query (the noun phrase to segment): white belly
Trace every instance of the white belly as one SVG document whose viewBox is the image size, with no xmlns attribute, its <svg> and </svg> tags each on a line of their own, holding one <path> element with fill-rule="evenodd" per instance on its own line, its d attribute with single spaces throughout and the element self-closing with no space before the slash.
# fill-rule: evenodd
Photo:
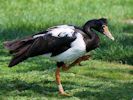
<svg viewBox="0 0 133 100">
<path fill-rule="evenodd" d="M 67 63 L 72 62 L 82 56 L 85 55 L 86 51 L 86 46 L 82 36 L 79 32 L 77 35 L 77 39 L 73 42 L 71 44 L 71 48 L 60 54 L 56 56 L 51 57 L 51 56 L 50 52 L 49 54 L 46 54 L 44 55 L 51 59 L 59 62 L 63 61 L 63 62 Z"/>
<path fill-rule="evenodd" d="M 65 52 L 60 54 L 60 55 L 53 57 L 51 58 L 54 60 L 58 61 L 58 62 L 62 61 L 66 63 L 72 62 L 78 58 L 84 55 L 85 53 L 85 51 L 80 51 L 72 49 L 70 49 Z"/>
</svg>

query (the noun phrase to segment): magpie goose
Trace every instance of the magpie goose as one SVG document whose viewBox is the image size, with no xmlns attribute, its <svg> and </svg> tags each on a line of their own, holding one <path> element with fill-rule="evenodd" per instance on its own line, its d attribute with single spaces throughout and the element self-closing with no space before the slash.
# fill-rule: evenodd
<svg viewBox="0 0 133 100">
<path fill-rule="evenodd" d="M 63 70 L 67 70 L 72 66 L 76 64 L 80 64 L 81 61 L 87 60 L 90 56 L 91 55 L 86 55 L 86 53 L 97 48 L 99 45 L 99 38 L 95 31 L 97 31 L 105 35 L 109 38 L 113 40 L 114 40 L 114 38 L 111 34 L 108 29 L 107 23 L 107 19 L 103 18 L 99 18 L 101 19 L 95 19 L 87 21 L 81 28 L 71 25 L 60 25 L 49 28 L 46 30 L 42 32 L 40 32 L 34 35 L 27 38 L 17 40 L 9 41 L 4 42 L 4 45 L 9 51 L 13 56 L 9 64 L 9 67 L 11 67 L 27 59 L 27 58 L 34 57 L 40 55 L 42 55 L 48 58 L 57 62 L 57 67 L 55 75 L 56 77 L 56 81 L 59 89 L 59 93 L 63 95 L 67 95 L 64 91 L 64 90 L 61 84 L 60 75 L 60 68 L 62 67 Z"/>
</svg>

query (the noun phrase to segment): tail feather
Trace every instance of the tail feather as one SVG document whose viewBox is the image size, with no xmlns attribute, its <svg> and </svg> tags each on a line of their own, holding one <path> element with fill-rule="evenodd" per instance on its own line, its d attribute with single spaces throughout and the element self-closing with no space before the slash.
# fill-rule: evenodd
<svg viewBox="0 0 133 100">
<path fill-rule="evenodd" d="M 24 43 L 21 41 L 15 40 L 17 41 L 8 41 L 4 42 L 4 44 L 5 48 L 9 50 L 10 54 L 16 53 L 18 50 Z"/>
<path fill-rule="evenodd" d="M 33 40 L 31 37 L 30 39 L 18 40 L 12 41 L 8 41 L 4 42 L 4 44 L 5 48 L 9 50 L 10 54 L 14 55 L 13 56 L 8 66 L 11 67 L 15 65 L 16 65 L 24 60 L 25 60 L 29 57 L 27 57 L 27 52 L 31 45 L 32 45 L 33 41 Z"/>
<path fill-rule="evenodd" d="M 30 46 L 31 45 L 28 45 L 24 47 L 18 52 L 14 55 L 9 64 L 8 67 L 11 67 L 18 64 L 19 63 L 27 59 L 28 58 L 26 54 L 26 52 Z"/>
</svg>

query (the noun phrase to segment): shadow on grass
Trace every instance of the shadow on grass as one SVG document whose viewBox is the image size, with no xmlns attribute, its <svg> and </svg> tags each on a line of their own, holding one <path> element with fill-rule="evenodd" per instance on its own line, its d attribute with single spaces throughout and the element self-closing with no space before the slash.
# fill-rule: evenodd
<svg viewBox="0 0 133 100">
<path fill-rule="evenodd" d="M 133 24 L 126 24 L 124 28 L 123 27 L 123 32 L 129 33 L 133 33 Z"/>
<path fill-rule="evenodd" d="M 1 83 L 0 86 L 0 95 L 7 96 L 7 95 L 10 96 L 8 95 L 13 96 L 25 96 L 29 97 L 38 95 L 37 96 L 39 95 L 37 94 L 42 95 L 48 97 L 52 97 L 50 96 L 55 97 L 53 96 L 57 97 L 58 93 L 58 89 L 55 81 L 51 81 L 46 79 L 42 81 L 38 82 L 36 82 L 28 83 L 28 82 L 17 79 L 10 80 L 8 79 L 1 79 L 0 82 Z M 70 90 L 74 88 L 71 87 L 65 87 L 66 90 Z M 68 84 L 69 82 L 64 82 L 64 84 Z M 75 81 L 74 83 L 71 82 L 74 86 L 75 85 Z"/>
<path fill-rule="evenodd" d="M 125 64 L 133 65 L 133 52 L 132 54 L 133 48 L 133 24 L 125 24 L 125 26 L 124 26 L 122 31 L 121 32 L 116 34 L 117 35 L 113 37 L 116 37 L 116 40 L 114 42 L 110 41 L 107 42 L 107 40 L 103 40 L 100 46 L 100 50 L 99 48 L 96 53 L 96 58 L 94 54 L 94 57 L 96 59 L 101 59 L 105 61 L 114 61 L 119 62 Z"/>
<path fill-rule="evenodd" d="M 18 79 L 10 80 L 6 80 L 2 79 L 1 81 L 0 79 L 1 84 L 0 85 L 0 95 L 19 95 L 28 96 L 28 93 L 24 93 L 24 94 L 22 93 L 26 91 L 26 90 L 30 91 L 30 90 L 34 92 L 39 94 L 50 95 L 53 93 L 57 92 L 57 88 L 52 85 L 52 84 L 56 83 L 55 82 L 47 80 L 43 81 L 44 85 L 42 86 L 38 83 L 32 82 L 34 83 L 29 83 Z M 48 86 L 48 84 L 51 84 L 51 86 Z M 15 94 L 13 93 L 14 91 L 15 93 Z M 31 96 L 30 94 L 29 96 Z"/>
<path fill-rule="evenodd" d="M 82 99 L 90 100 L 94 99 L 92 100 L 131 100 L 133 97 L 133 93 L 132 95 L 133 91 L 133 83 L 126 83 L 122 84 L 118 85 L 120 86 L 110 88 L 106 88 L 102 89 L 99 91 L 92 91 L 88 90 L 75 93 L 74 96 L 78 97 Z"/>
<path fill-rule="evenodd" d="M 58 95 L 57 92 L 58 90 L 56 86 L 54 81 L 46 80 L 39 82 L 33 82 L 31 83 L 27 82 L 17 79 L 12 80 L 2 79 L 1 81 L 0 79 L 1 84 L 0 85 L 0 95 L 7 96 L 22 96 L 31 97 L 42 95 L 46 97 L 56 97 L 57 99 Z M 126 100 L 131 100 L 133 97 L 132 92 L 133 94 L 133 83 L 123 83 L 119 84 L 117 85 L 119 86 L 111 87 L 106 87 L 106 86 L 103 88 L 100 87 L 104 87 L 100 85 L 98 86 L 83 86 L 87 89 L 84 90 L 83 91 L 81 87 L 77 88 L 82 90 L 79 91 L 74 93 L 73 96 L 80 98 L 82 100 L 82 99 L 89 100 L 121 100 L 119 99 Z M 70 90 L 75 89 L 72 86 L 68 88 L 65 87 L 65 90 Z M 63 83 L 64 85 L 67 84 L 71 84 L 67 81 Z M 74 83 L 71 83 L 72 85 L 77 85 L 75 81 Z M 93 91 L 94 90 L 96 91 Z"/>
<path fill-rule="evenodd" d="M 121 43 L 124 47 L 129 46 L 133 47 L 133 32 L 131 36 L 129 35 L 128 34 L 128 33 L 122 36 L 124 37 L 120 40 L 119 39 L 119 43 Z"/>
<path fill-rule="evenodd" d="M 1 28 L 0 35 L 0 40 L 4 41 L 11 40 L 15 39 L 24 38 L 28 36 L 31 36 L 39 32 L 45 31 L 46 29 L 52 26 L 58 25 L 59 24 L 55 22 L 55 24 L 53 21 L 52 25 L 49 23 L 45 23 L 44 25 L 40 25 L 39 27 L 39 25 L 35 26 L 34 24 L 30 23 L 24 23 L 18 24 L 20 23 L 17 24 L 16 22 L 16 25 L 13 25 L 9 27 L 5 28 Z"/>
<path fill-rule="evenodd" d="M 56 68 L 56 64 L 48 59 L 47 59 L 42 56 L 38 56 L 40 57 L 31 58 L 27 60 L 26 60 L 22 63 L 17 64 L 19 65 L 14 66 L 15 71 L 19 73 L 21 72 L 21 73 L 25 72 L 24 73 L 26 72 L 35 71 L 44 71 L 50 69 Z"/>
<path fill-rule="evenodd" d="M 133 65 L 133 55 L 132 55 L 128 57 L 126 56 L 123 58 L 119 58 L 120 61 L 124 64 L 126 64 Z"/>
<path fill-rule="evenodd" d="M 127 24 L 127 25 L 125 25 L 125 27 L 123 28 L 123 32 L 125 32 L 125 34 L 123 35 L 123 38 L 121 40 L 119 40 L 119 43 L 121 43 L 121 45 L 123 45 L 123 47 L 127 47 L 127 48 L 132 49 L 130 51 L 132 50 L 133 51 L 133 24 Z M 124 64 L 126 63 L 127 64 L 133 65 L 133 60 L 132 59 L 133 59 L 133 52 L 132 55 L 126 55 L 125 57 L 122 58 L 119 58 L 120 61 L 122 61 Z M 128 51 L 125 51 L 125 52 L 128 52 Z M 131 53 L 130 54 L 131 54 Z"/>
</svg>

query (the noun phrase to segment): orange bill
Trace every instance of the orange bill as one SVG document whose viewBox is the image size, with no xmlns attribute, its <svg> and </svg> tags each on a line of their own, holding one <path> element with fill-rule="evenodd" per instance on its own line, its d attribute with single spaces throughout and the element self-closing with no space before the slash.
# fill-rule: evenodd
<svg viewBox="0 0 133 100">
<path fill-rule="evenodd" d="M 106 36 L 114 41 L 114 38 L 110 32 L 107 26 L 105 25 L 103 25 L 103 28 L 104 32 L 103 32 Z"/>
</svg>

